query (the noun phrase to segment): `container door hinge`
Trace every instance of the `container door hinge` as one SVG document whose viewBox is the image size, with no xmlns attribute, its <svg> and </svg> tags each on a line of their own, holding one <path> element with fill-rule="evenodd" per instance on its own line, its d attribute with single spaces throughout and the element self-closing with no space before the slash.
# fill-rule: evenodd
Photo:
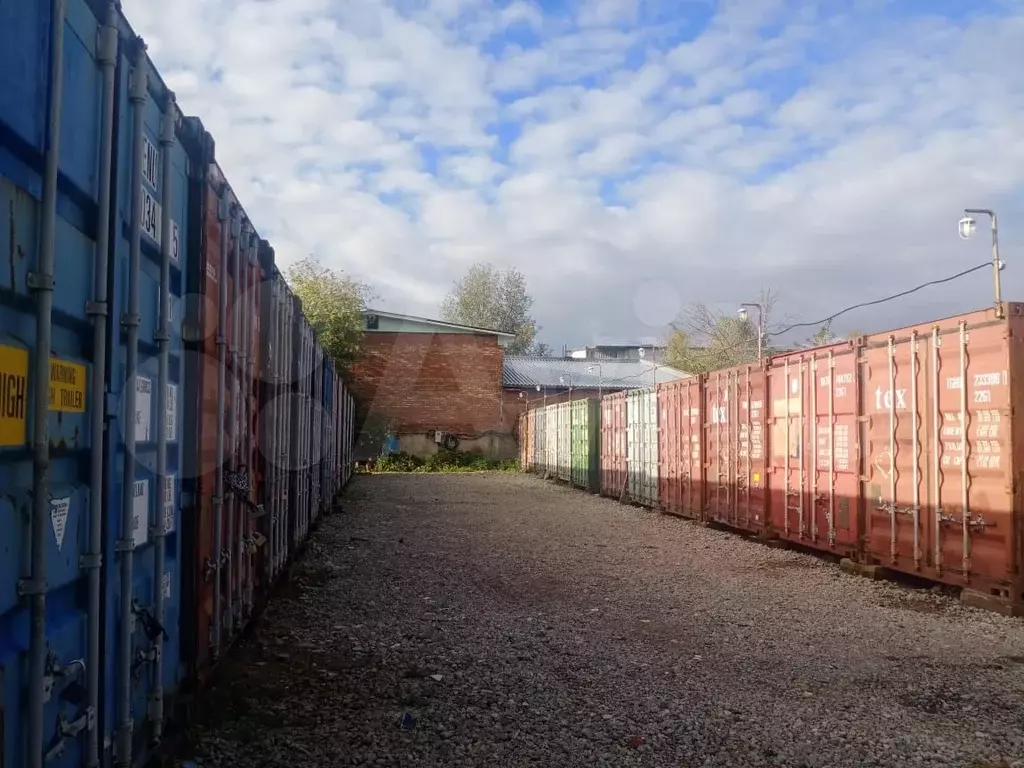
<svg viewBox="0 0 1024 768">
<path fill-rule="evenodd" d="M 105 302 L 98 302 L 88 301 L 85 305 L 85 311 L 88 316 L 93 317 L 106 317 L 108 313 L 108 304 Z"/>
<path fill-rule="evenodd" d="M 29 272 L 26 281 L 28 288 L 34 291 L 53 291 L 55 284 L 53 275 L 34 272 Z"/>
</svg>

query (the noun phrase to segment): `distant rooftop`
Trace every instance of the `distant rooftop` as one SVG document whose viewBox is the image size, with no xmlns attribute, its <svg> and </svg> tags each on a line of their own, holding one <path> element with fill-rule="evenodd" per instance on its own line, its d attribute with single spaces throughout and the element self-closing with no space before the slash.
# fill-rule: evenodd
<svg viewBox="0 0 1024 768">
<path fill-rule="evenodd" d="M 597 389 L 602 386 L 606 390 L 648 388 L 656 383 L 663 383 L 689 377 L 689 375 L 661 365 L 654 366 L 649 362 L 638 360 L 599 360 L 506 356 L 504 360 L 503 386 L 509 388 L 533 388 L 539 386 L 546 388 L 564 388 L 571 384 L 574 389 Z M 567 383 L 561 383 L 560 378 L 565 378 Z"/>
<path fill-rule="evenodd" d="M 368 309 L 363 313 L 366 320 L 366 331 L 370 333 L 455 333 L 492 335 L 497 337 L 499 345 L 505 346 L 516 336 L 513 334 L 492 329 L 450 323 L 446 321 L 372 309 Z"/>
</svg>

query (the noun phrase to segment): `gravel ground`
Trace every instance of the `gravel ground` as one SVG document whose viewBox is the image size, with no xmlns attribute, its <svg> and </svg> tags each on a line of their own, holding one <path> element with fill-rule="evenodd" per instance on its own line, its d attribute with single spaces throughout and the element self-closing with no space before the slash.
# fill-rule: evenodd
<svg viewBox="0 0 1024 768">
<path fill-rule="evenodd" d="M 195 762 L 202 766 L 403 766 L 829 766 L 954 766 L 961 768 L 1024 766 L 1024 622 L 961 606 L 953 598 L 844 574 L 834 564 L 555 486 L 525 474 L 356 476 L 343 512 L 325 520 L 288 584 L 273 601 L 256 635 L 225 662 L 196 735 Z"/>
</svg>

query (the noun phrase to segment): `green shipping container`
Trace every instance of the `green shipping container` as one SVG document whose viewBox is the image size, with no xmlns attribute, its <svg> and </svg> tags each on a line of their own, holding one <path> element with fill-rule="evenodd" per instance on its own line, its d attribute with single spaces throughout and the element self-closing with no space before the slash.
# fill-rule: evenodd
<svg viewBox="0 0 1024 768">
<path fill-rule="evenodd" d="M 573 400 L 571 424 L 571 480 L 572 484 L 595 493 L 600 491 L 600 404 L 598 399 Z"/>
</svg>

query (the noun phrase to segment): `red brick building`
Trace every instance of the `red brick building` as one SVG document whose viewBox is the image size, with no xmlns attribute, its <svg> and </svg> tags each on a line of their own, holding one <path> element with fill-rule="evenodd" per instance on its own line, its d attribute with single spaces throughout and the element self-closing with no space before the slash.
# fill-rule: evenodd
<svg viewBox="0 0 1024 768">
<path fill-rule="evenodd" d="M 359 425 L 377 424 L 386 419 L 399 439 L 401 449 L 420 456 L 437 451 L 438 438 L 452 446 L 457 441 L 459 450 L 478 450 L 496 457 L 515 456 L 515 444 L 504 425 L 502 396 L 503 350 L 515 336 L 503 332 L 448 323 L 441 321 L 373 310 L 367 312 L 363 354 L 351 369 L 353 391 L 358 403 Z M 364 451 L 374 455 L 379 449 L 363 439 Z"/>
</svg>

